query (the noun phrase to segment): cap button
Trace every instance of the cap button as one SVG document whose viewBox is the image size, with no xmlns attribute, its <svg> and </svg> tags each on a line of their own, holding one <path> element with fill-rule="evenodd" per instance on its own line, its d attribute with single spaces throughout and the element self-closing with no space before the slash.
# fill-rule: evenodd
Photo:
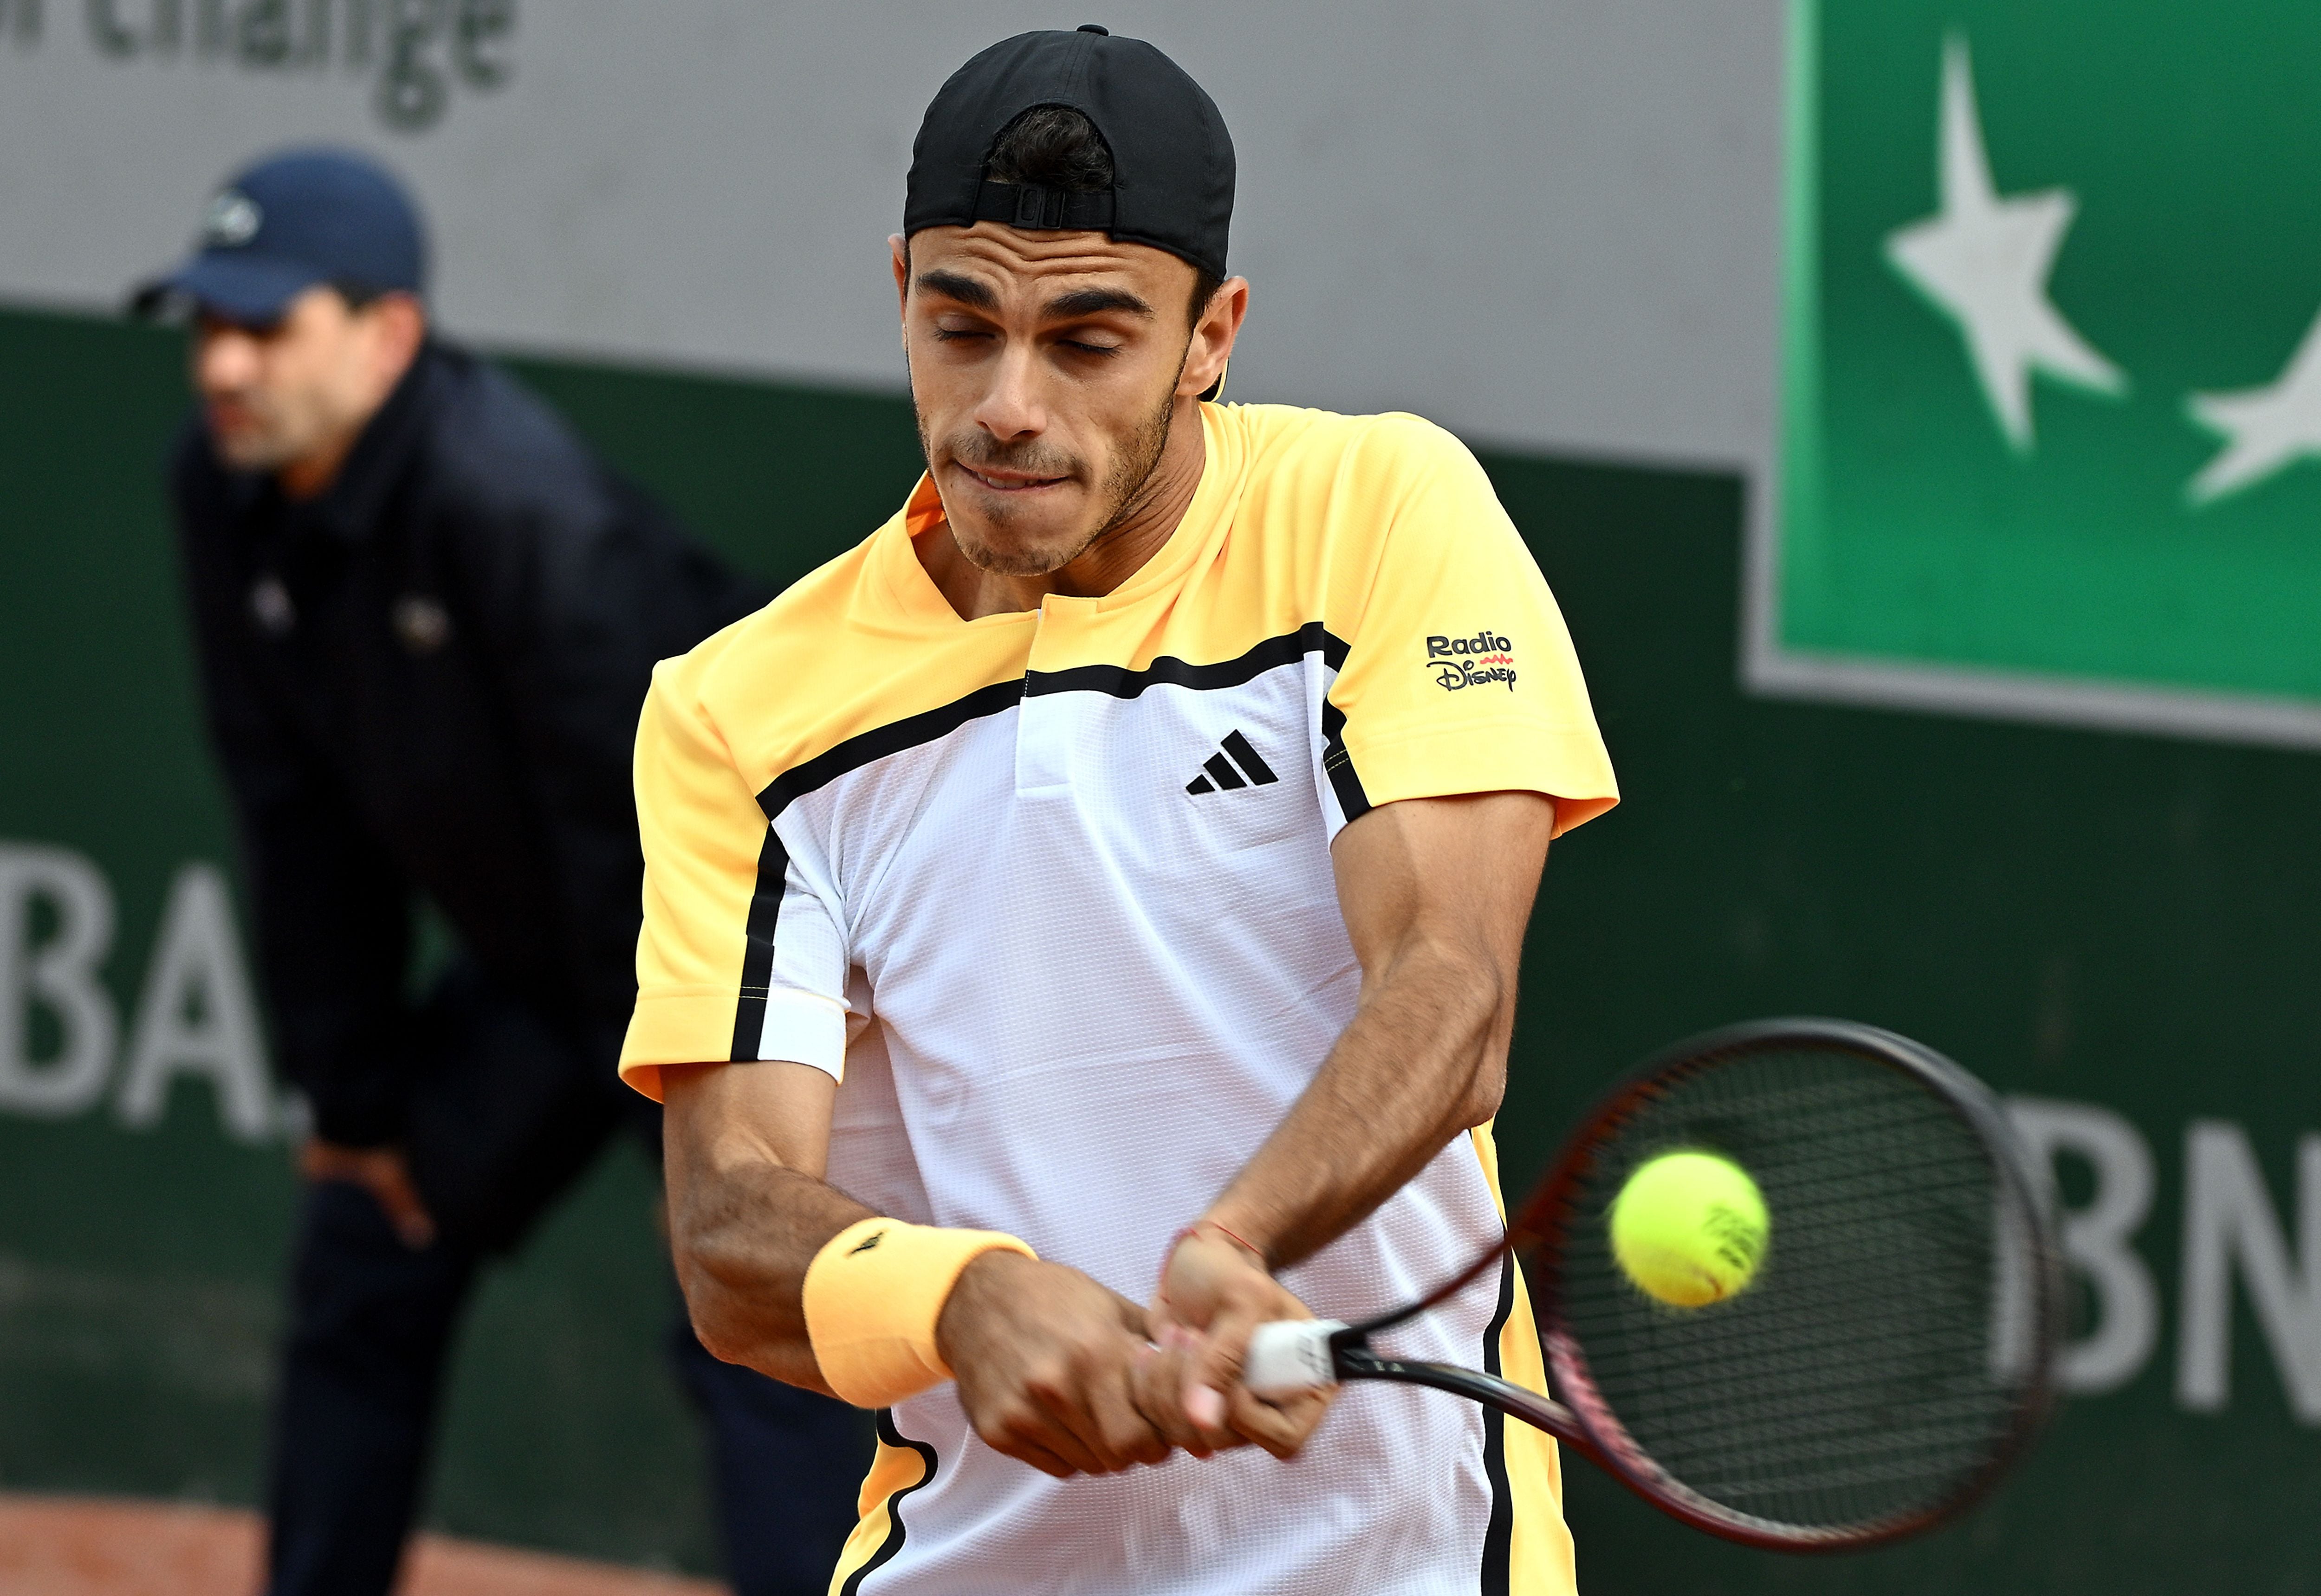
<svg viewBox="0 0 2321 1596">
<path fill-rule="evenodd" d="M 1076 30 L 1080 32 L 1106 36 L 1109 36 L 1109 30 L 1103 26 L 1096 24 L 1082 24 Z"/>
</svg>

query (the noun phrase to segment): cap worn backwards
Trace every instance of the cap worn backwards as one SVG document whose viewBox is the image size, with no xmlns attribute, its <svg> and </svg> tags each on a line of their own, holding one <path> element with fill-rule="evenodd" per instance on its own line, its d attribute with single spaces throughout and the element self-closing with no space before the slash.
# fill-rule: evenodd
<svg viewBox="0 0 2321 1596">
<path fill-rule="evenodd" d="M 991 221 L 1024 230 L 1102 230 L 1115 240 L 1157 246 L 1218 278 L 1224 277 L 1235 174 L 1232 141 L 1215 104 L 1196 82 L 1160 50 L 1142 41 L 1115 37 L 1092 25 L 1073 32 L 1034 31 L 983 50 L 951 77 L 930 104 L 914 149 L 903 221 L 906 236 L 928 227 Z M 1052 104 L 1087 115 L 1112 155 L 1115 180 L 1107 192 L 1085 194 L 991 181 L 986 172 L 999 136 L 1026 111 Z"/>
<path fill-rule="evenodd" d="M 232 178 L 205 208 L 195 253 L 167 275 L 141 286 L 132 303 L 136 312 L 150 315 L 174 302 L 188 302 L 227 320 L 259 327 L 278 322 L 296 295 L 321 284 L 367 293 L 424 292 L 426 244 L 416 208 L 395 179 L 378 164 L 349 151 L 315 149 L 290 151 L 258 163 Z"/>
</svg>

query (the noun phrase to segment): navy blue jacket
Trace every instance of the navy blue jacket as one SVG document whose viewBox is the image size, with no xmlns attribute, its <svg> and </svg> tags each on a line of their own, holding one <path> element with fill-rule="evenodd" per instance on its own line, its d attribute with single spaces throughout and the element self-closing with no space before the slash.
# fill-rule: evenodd
<svg viewBox="0 0 2321 1596">
<path fill-rule="evenodd" d="M 720 565 L 588 452 L 545 405 L 487 363 L 431 343 L 367 428 L 334 485 L 312 502 L 287 503 L 269 476 L 223 468 L 197 422 L 180 439 L 170 476 L 210 724 L 236 814 L 279 1064 L 308 1096 L 322 1136 L 357 1146 L 397 1138 L 417 1047 L 410 977 L 415 894 L 432 900 L 480 969 L 609 1071 L 632 1003 L 642 868 L 631 789 L 631 752 L 651 667 L 765 603 L 771 590 Z"/>
</svg>

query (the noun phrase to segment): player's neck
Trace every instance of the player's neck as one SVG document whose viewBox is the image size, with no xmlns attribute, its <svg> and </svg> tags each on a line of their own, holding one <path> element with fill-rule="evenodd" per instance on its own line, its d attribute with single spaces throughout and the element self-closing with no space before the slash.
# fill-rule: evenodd
<svg viewBox="0 0 2321 1596">
<path fill-rule="evenodd" d="M 1205 430 L 1197 401 L 1188 401 L 1173 418 L 1169 439 L 1151 475 L 1118 520 L 1069 563 L 1054 571 L 1036 576 L 1008 575 L 981 569 L 969 560 L 945 526 L 920 541 L 918 552 L 928 575 L 963 619 L 1038 610 L 1045 596 L 1099 597 L 1112 593 L 1136 575 L 1168 542 L 1191 505 L 1206 467 Z"/>
</svg>

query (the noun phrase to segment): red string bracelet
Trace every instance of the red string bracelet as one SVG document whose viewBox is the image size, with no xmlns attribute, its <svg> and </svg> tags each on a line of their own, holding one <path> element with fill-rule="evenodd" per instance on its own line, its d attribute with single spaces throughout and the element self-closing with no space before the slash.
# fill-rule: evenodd
<svg viewBox="0 0 2321 1596">
<path fill-rule="evenodd" d="M 1197 1237 L 1204 1226 L 1215 1229 L 1258 1260 L 1261 1267 L 1266 1267 L 1265 1256 L 1262 1251 L 1228 1228 L 1213 1220 L 1204 1219 L 1180 1231 L 1171 1242 L 1170 1254 L 1186 1239 Z"/>
</svg>

